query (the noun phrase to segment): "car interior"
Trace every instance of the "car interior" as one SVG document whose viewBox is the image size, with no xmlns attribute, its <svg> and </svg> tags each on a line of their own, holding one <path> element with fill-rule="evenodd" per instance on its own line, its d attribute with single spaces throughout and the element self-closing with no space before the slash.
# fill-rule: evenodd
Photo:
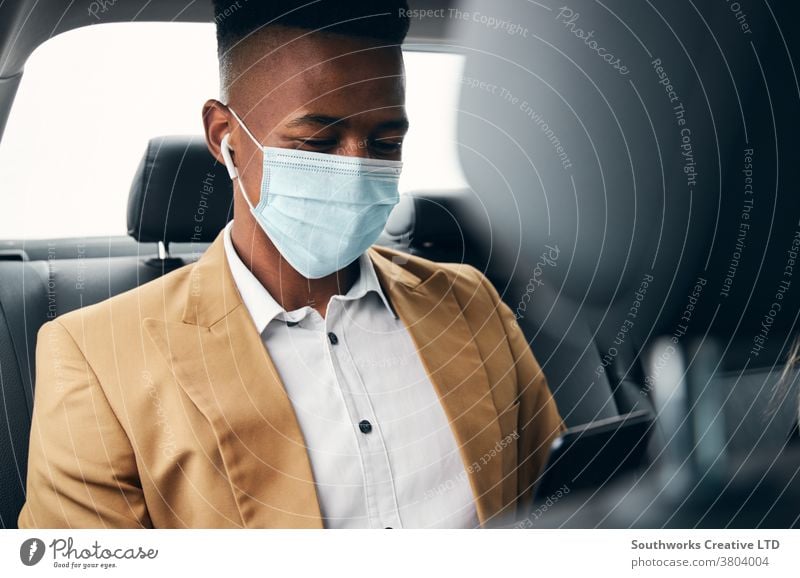
<svg viewBox="0 0 800 578">
<path fill-rule="evenodd" d="M 666 0 L 643 3 L 573 1 L 570 8 L 601 38 L 612 39 L 633 73 L 628 79 L 577 44 L 567 42 L 559 5 L 508 0 L 417 0 L 412 8 L 494 14 L 523 32 L 489 33 L 480 19 L 414 18 L 405 51 L 460 54 L 464 62 L 456 119 L 458 157 L 467 185 L 462 188 L 408 191 L 391 216 L 378 244 L 437 261 L 470 263 L 486 274 L 516 316 L 548 381 L 566 426 L 573 428 L 644 410 L 650 419 L 647 458 L 636 471 L 562 499 L 552 514 L 534 521 L 541 527 L 800 526 L 796 452 L 799 390 L 787 357 L 798 332 L 800 281 L 793 281 L 780 299 L 780 315 L 770 315 L 800 221 L 800 147 L 795 136 L 800 93 L 795 67 L 800 55 L 800 33 L 785 23 L 796 21 L 800 8 L 789 2 L 748 7 L 752 31 L 746 38 L 729 10 L 686 7 Z M 232 185 L 227 173 L 207 151 L 199 115 L 196 135 L 151 134 L 128 192 L 127 236 L 9 238 L 0 230 L 0 524 L 14 529 L 25 497 L 28 442 L 35 389 L 36 332 L 47 321 L 134 288 L 197 259 L 232 217 Z M 29 56 L 52 37 L 71 30 L 120 22 L 214 22 L 211 1 L 129 0 L 110 3 L 101 23 L 81 5 L 63 0 L 0 2 L 0 138 L 9 119 Z M 745 150 L 755 150 L 756 195 L 751 212 L 741 191 Z M 687 112 L 690 145 L 656 68 L 660 59 Z M 194 228 L 195 207 L 205 178 L 212 187 L 201 232 Z M 71 179 L 93 179 L 92 170 L 80 162 L 77 151 L 59 151 L 76 157 Z M 0 183 L 3 206 L 17 194 Z M 635 23 L 638 34 L 626 32 L 622 23 Z M 755 334 L 763 347 L 753 355 Z"/>
</svg>

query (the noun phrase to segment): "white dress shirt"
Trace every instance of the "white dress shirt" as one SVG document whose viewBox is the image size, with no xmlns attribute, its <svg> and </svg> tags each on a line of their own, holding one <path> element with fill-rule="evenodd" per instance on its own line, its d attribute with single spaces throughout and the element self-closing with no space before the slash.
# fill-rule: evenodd
<svg viewBox="0 0 800 578">
<path fill-rule="evenodd" d="M 325 528 L 470 528 L 479 526 L 473 495 L 457 444 L 435 390 L 426 373 L 408 331 L 396 315 L 381 288 L 372 263 L 366 252 L 359 258 L 360 276 L 345 295 L 335 295 L 330 299 L 324 319 L 311 305 L 286 312 L 275 300 L 240 259 L 232 244 L 229 223 L 224 232 L 225 253 L 238 291 L 257 328 L 292 403 L 306 444 Z"/>
</svg>

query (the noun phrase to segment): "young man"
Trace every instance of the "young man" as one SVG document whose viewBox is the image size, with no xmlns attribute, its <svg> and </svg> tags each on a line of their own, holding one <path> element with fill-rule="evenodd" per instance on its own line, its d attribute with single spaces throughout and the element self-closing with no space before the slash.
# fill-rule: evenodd
<svg viewBox="0 0 800 578">
<path fill-rule="evenodd" d="M 404 108 L 404 71 L 400 46 L 409 28 L 405 1 L 321 2 L 305 6 L 297 1 L 216 5 L 222 96 L 205 104 L 203 117 L 209 149 L 235 180 L 234 219 L 198 262 L 130 292 L 47 323 L 40 331 L 27 498 L 19 527 L 486 527 L 525 506 L 553 438 L 564 428 L 544 378 L 513 315 L 484 276 L 467 265 L 439 264 L 372 246 L 396 201 L 402 143 L 408 124 Z"/>
</svg>

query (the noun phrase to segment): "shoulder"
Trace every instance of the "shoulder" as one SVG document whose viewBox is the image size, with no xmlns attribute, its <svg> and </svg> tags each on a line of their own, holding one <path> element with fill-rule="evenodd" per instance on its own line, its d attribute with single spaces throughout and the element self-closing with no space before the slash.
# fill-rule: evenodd
<svg viewBox="0 0 800 578">
<path fill-rule="evenodd" d="M 493 317 L 492 325 L 497 320 L 502 321 L 503 325 L 513 324 L 513 315 L 490 280 L 479 269 L 466 263 L 446 262 L 438 262 L 386 248 L 373 246 L 379 266 L 391 282 L 399 281 L 411 286 L 417 292 L 424 291 L 435 286 L 434 294 L 441 298 L 442 291 L 446 290 L 455 298 L 462 313 L 471 324 L 482 325 Z"/>
<path fill-rule="evenodd" d="M 419 256 L 380 246 L 372 246 L 375 253 L 394 266 L 419 279 L 420 283 L 423 283 L 439 272 L 445 275 L 455 288 L 479 288 L 491 284 L 483 273 L 473 266 L 465 263 L 433 261 Z"/>
<path fill-rule="evenodd" d="M 62 326 L 79 344 L 86 336 L 107 334 L 114 328 L 126 327 L 133 329 L 141 319 L 148 317 L 157 317 L 168 320 L 180 320 L 186 301 L 186 295 L 190 289 L 191 273 L 196 263 L 191 263 L 150 281 L 94 304 L 58 316 L 54 322 Z M 51 322 L 41 327 L 44 332 Z"/>
</svg>

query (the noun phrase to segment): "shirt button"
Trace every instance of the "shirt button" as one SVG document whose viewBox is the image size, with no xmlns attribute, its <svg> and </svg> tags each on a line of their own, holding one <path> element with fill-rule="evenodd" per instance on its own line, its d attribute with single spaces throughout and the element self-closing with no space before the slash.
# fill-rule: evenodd
<svg viewBox="0 0 800 578">
<path fill-rule="evenodd" d="M 372 430 L 372 424 L 367 420 L 363 420 L 359 422 L 359 428 L 362 433 L 367 434 L 371 432 Z"/>
<path fill-rule="evenodd" d="M 393 529 L 393 528 L 388 526 L 386 527 L 384 528 L 386 529 Z"/>
<path fill-rule="evenodd" d="M 334 345 L 338 344 L 338 339 L 334 332 L 330 332 L 329 331 L 328 336 L 330 343 Z"/>
</svg>

